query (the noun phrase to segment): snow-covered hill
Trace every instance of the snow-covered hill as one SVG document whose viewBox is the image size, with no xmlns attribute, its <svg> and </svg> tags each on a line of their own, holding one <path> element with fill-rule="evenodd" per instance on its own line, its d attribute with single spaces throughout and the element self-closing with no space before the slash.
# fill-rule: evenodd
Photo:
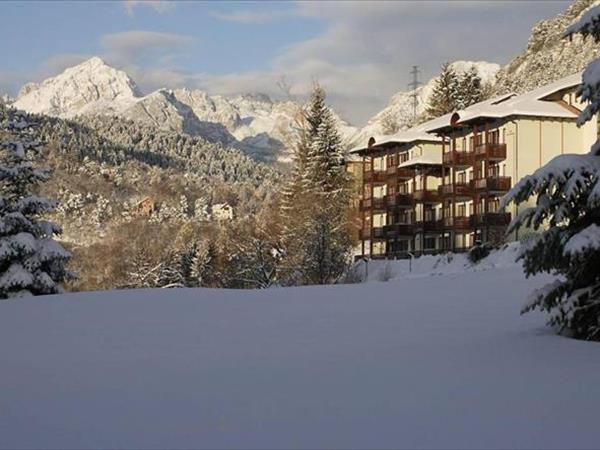
<svg viewBox="0 0 600 450">
<path fill-rule="evenodd" d="M 526 279 L 515 264 L 477 272 L 466 270 L 381 283 L 244 291 L 195 289 L 84 293 L 0 302 L 0 437 L 0 448 L 593 448 L 600 442 L 597 411 L 600 400 L 600 344 L 561 338 L 544 326 L 545 316 L 538 314 L 519 315 L 520 306 L 530 291 L 548 281 L 547 277 Z"/>
<path fill-rule="evenodd" d="M 496 93 L 516 92 L 520 93 L 528 91 L 581 71 L 593 60 L 600 57 L 600 47 L 591 39 L 583 40 L 581 36 L 576 35 L 571 39 L 565 39 L 563 35 L 567 27 L 578 20 L 589 7 L 598 2 L 598 0 L 575 0 L 564 13 L 551 19 L 539 22 L 533 29 L 525 50 L 498 73 L 498 80 L 495 86 Z"/>
<path fill-rule="evenodd" d="M 350 140 L 353 145 L 359 145 L 367 142 L 371 136 L 379 136 L 387 134 L 394 134 L 386 130 L 385 124 L 387 120 L 391 120 L 397 124 L 400 129 L 408 128 L 412 125 L 414 115 L 413 108 L 413 96 L 416 95 L 417 101 L 417 116 L 425 111 L 430 96 L 433 90 L 437 77 L 434 77 L 425 84 L 413 91 L 401 91 L 393 95 L 385 108 L 370 119 L 364 127 L 360 128 Z M 450 64 L 457 73 L 461 74 L 469 70 L 474 67 L 484 83 L 490 85 L 494 85 L 496 75 L 501 68 L 498 64 L 481 61 L 476 62 L 468 61 L 457 61 Z"/>
<path fill-rule="evenodd" d="M 145 96 L 127 74 L 108 65 L 98 57 L 94 57 L 39 84 L 29 83 L 22 88 L 14 105 L 18 108 L 31 112 L 67 118 L 79 116 L 114 115 L 166 129 L 201 136 L 210 140 L 239 148 L 261 159 L 269 161 L 288 161 L 290 156 L 286 146 L 299 110 L 299 104 L 291 101 L 274 101 L 265 94 L 251 94 L 228 97 L 216 95 L 212 96 L 203 91 L 182 88 L 173 90 L 160 89 Z M 356 130 L 336 115 L 344 139 L 354 134 Z"/>
</svg>

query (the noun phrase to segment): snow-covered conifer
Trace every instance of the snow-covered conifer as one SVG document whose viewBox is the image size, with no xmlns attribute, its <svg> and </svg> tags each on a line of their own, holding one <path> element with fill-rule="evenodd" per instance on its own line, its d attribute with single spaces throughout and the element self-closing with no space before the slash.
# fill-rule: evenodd
<svg viewBox="0 0 600 450">
<path fill-rule="evenodd" d="M 457 109 L 462 109 L 484 100 L 485 94 L 485 88 L 476 68 L 473 66 L 462 74 L 459 79 L 459 89 L 456 101 L 456 105 Z"/>
<path fill-rule="evenodd" d="M 51 211 L 56 207 L 56 202 L 38 195 L 38 186 L 49 178 L 49 170 L 35 167 L 34 160 L 42 145 L 35 136 L 36 123 L 30 122 L 29 116 L 11 109 L 0 108 L 0 298 L 4 298 L 28 295 L 41 295 L 61 292 L 60 283 L 70 276 L 65 266 L 70 257 L 69 253 L 52 238 L 62 230 L 56 223 L 41 219 L 42 215 Z"/>
<path fill-rule="evenodd" d="M 522 256 L 527 276 L 546 271 L 558 275 L 557 280 L 536 291 L 523 308 L 523 313 L 537 309 L 550 313 L 549 323 L 567 330 L 579 339 L 600 340 L 600 237 L 600 141 L 596 141 L 588 155 L 560 155 L 531 175 L 524 178 L 509 192 L 503 201 L 504 205 L 513 202 L 519 204 L 535 198 L 535 206 L 524 209 L 511 224 L 510 231 L 525 225 L 545 230 L 528 244 Z M 584 72 L 578 94 L 582 100 L 588 103 L 577 121 L 581 126 L 600 112 L 600 60 L 594 60 Z M 567 34 L 581 32 L 600 41 L 600 5 L 592 8 L 576 23 L 567 30 Z"/>
<path fill-rule="evenodd" d="M 438 117 L 460 108 L 457 99 L 460 87 L 460 80 L 457 73 L 449 63 L 444 63 L 440 74 L 435 81 L 434 87 L 429 100 L 426 111 L 429 117 Z"/>
<path fill-rule="evenodd" d="M 343 164 L 343 151 L 339 134 L 331 111 L 325 104 L 325 95 L 321 86 L 316 86 L 307 109 L 305 140 L 301 142 L 305 153 L 305 160 L 301 167 L 296 167 L 296 172 L 300 177 L 290 209 L 282 214 L 286 223 L 284 237 L 284 270 L 290 283 L 315 284 L 323 284 L 336 281 L 345 269 L 350 248 L 349 217 L 348 210 L 349 204 L 350 180 Z M 315 247 L 310 247 L 315 243 L 320 243 Z"/>
<path fill-rule="evenodd" d="M 207 201 L 205 197 L 198 197 L 194 203 L 194 219 L 201 221 L 208 220 L 210 217 L 208 206 L 209 206 Z"/>
</svg>

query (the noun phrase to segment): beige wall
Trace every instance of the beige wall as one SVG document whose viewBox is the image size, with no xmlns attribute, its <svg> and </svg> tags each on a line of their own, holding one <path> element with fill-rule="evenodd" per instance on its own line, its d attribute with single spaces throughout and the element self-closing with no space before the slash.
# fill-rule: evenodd
<svg viewBox="0 0 600 450">
<path fill-rule="evenodd" d="M 511 176 L 513 185 L 525 176 L 530 175 L 553 158 L 562 154 L 575 153 L 580 154 L 588 152 L 597 135 L 597 125 L 595 120 L 579 128 L 574 119 L 524 118 L 517 118 L 505 124 L 500 128 L 506 130 L 507 158 L 505 162 L 506 166 L 506 174 Z M 513 203 L 507 209 L 514 217 L 520 211 L 535 204 L 534 200 L 520 206 L 518 210 Z M 515 239 L 530 231 L 520 230 L 520 236 L 514 235 L 509 237 Z"/>
</svg>

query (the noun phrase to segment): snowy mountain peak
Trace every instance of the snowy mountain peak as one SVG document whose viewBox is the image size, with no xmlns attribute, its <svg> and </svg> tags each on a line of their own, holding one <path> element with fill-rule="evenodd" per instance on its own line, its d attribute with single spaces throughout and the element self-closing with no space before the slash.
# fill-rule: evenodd
<svg viewBox="0 0 600 450">
<path fill-rule="evenodd" d="M 15 103 L 16 107 L 30 112 L 69 117 L 79 114 L 92 112 L 109 102 L 130 101 L 142 96 L 141 92 L 133 80 L 124 72 L 107 65 L 101 58 L 94 57 L 68 69 L 62 73 L 39 84 L 29 83 L 22 88 Z"/>
</svg>

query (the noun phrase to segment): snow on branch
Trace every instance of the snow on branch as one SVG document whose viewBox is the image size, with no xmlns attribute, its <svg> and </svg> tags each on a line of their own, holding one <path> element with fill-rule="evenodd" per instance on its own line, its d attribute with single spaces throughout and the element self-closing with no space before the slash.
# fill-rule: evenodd
<svg viewBox="0 0 600 450">
<path fill-rule="evenodd" d="M 563 34 L 563 37 L 570 37 L 575 34 L 579 33 L 585 36 L 592 34 L 596 39 L 599 37 L 598 33 L 598 29 L 600 29 L 600 3 L 598 3 L 586 11 L 578 21 L 569 26 Z"/>
</svg>

